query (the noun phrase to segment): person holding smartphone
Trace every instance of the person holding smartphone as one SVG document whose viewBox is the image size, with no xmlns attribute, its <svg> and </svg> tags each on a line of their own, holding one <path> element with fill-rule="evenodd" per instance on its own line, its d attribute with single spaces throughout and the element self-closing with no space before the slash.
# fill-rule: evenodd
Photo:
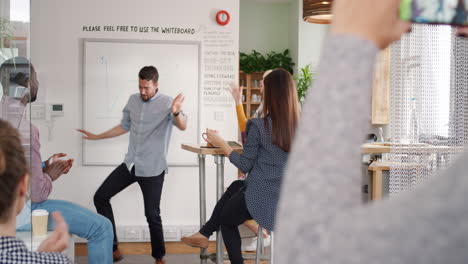
<svg viewBox="0 0 468 264">
<path fill-rule="evenodd" d="M 451 168 L 417 188 L 396 198 L 363 205 L 360 199 L 360 184 L 361 174 L 359 162 L 362 139 L 369 126 L 370 102 L 374 63 L 378 52 L 400 38 L 403 33 L 409 30 L 411 24 L 400 20 L 397 14 L 401 0 L 335 0 L 333 4 L 333 22 L 323 50 L 319 68 L 319 76 L 313 87 L 314 96 L 307 99 L 285 176 L 280 203 L 276 239 L 275 263 L 322 263 L 333 264 L 344 263 L 351 264 L 374 263 L 420 263 L 429 264 L 452 263 L 465 263 L 468 258 L 468 213 L 465 196 L 468 192 L 468 162 L 468 152 L 460 157 Z M 459 34 L 467 33 L 468 29 L 459 29 Z"/>
</svg>

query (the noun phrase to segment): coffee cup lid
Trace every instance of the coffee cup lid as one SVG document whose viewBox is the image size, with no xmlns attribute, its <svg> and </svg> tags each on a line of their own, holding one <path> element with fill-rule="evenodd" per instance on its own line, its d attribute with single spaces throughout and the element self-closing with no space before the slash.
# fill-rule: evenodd
<svg viewBox="0 0 468 264">
<path fill-rule="evenodd" d="M 32 213 L 33 216 L 44 216 L 49 214 L 46 210 L 40 209 L 36 209 L 38 210 L 33 210 Z"/>
</svg>

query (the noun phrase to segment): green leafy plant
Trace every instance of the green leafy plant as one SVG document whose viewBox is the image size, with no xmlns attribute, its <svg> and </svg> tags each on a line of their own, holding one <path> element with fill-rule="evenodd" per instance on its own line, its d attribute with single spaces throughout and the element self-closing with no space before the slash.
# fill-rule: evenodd
<svg viewBox="0 0 468 264">
<path fill-rule="evenodd" d="M 300 69 L 300 73 L 299 74 L 294 76 L 295 82 L 296 80 L 296 85 L 298 96 L 299 101 L 302 102 L 307 94 L 307 90 L 311 85 L 313 81 L 313 74 L 314 74 L 310 69 L 310 65 L 308 65 Z"/>
<path fill-rule="evenodd" d="M 9 20 L 6 19 L 2 17 L 0 17 L 0 55 L 3 60 L 8 60 L 13 53 L 14 44 L 13 41 L 14 35 L 13 30 L 9 21 Z M 4 51 L 5 45 L 7 42 L 9 45 L 10 50 L 10 54 L 6 54 Z"/>
<path fill-rule="evenodd" d="M 254 49 L 250 54 L 240 52 L 240 60 L 239 62 L 240 70 L 246 73 L 258 72 L 262 72 L 268 70 L 278 68 L 284 68 L 293 74 L 293 66 L 295 65 L 290 56 L 289 50 L 279 53 L 273 51 L 268 53 L 264 55 Z"/>
<path fill-rule="evenodd" d="M 264 70 L 266 66 L 266 60 L 264 56 L 259 52 L 253 49 L 252 53 L 248 54 L 240 52 L 240 60 L 239 65 L 241 70 L 247 73 L 257 72 L 264 71 Z"/>
<path fill-rule="evenodd" d="M 280 53 L 275 52 L 273 51 L 267 54 L 266 57 L 267 64 L 265 70 L 271 69 L 282 68 L 286 69 L 288 71 L 292 74 L 293 72 L 293 67 L 295 64 L 290 56 L 289 51 L 287 48 L 284 52 Z"/>
</svg>

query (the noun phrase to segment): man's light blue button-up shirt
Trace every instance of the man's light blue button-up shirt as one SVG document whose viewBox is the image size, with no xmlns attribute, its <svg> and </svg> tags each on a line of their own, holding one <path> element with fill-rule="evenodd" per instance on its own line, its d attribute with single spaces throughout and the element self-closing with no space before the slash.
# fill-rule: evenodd
<svg viewBox="0 0 468 264">
<path fill-rule="evenodd" d="M 131 95 L 123 111 L 123 117 L 121 122 L 121 126 L 130 133 L 128 150 L 124 162 L 129 170 L 134 164 L 136 176 L 146 177 L 157 176 L 167 169 L 168 165 L 166 159 L 172 131 L 172 126 L 175 125 L 175 118 L 171 112 L 171 107 L 173 100 L 170 96 L 165 95 L 158 91 L 155 96 L 146 102 L 141 99 L 140 94 L 135 94 Z"/>
</svg>

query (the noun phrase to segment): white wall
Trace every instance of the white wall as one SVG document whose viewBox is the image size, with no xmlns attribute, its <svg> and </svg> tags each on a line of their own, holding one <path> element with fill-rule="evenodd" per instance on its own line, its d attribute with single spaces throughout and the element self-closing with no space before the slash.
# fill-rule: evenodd
<svg viewBox="0 0 468 264">
<path fill-rule="evenodd" d="M 289 40 L 292 36 L 289 31 L 290 9 L 290 3 L 272 2 L 261 2 L 253 0 L 240 0 L 240 51 L 250 53 L 253 49 L 263 53 L 272 51 L 281 52 L 289 48 Z"/>
<path fill-rule="evenodd" d="M 170 1 L 154 0 L 129 1 L 123 0 L 82 0 L 78 1 L 68 0 L 43 0 L 31 2 L 31 58 L 38 72 L 40 85 L 39 102 L 63 103 L 66 115 L 55 120 L 52 138 L 48 139 L 48 132 L 44 123 L 40 121 L 36 122 L 41 132 L 41 151 L 44 159 L 56 152 L 66 152 L 71 157 L 75 158 L 75 165 L 71 172 L 54 183 L 54 189 L 50 198 L 68 200 L 82 205 L 94 211 L 92 197 L 98 187 L 115 167 L 82 166 L 82 138 L 74 129 L 82 127 L 82 38 L 199 40 L 203 42 L 203 35 L 197 34 L 192 37 L 173 35 L 159 35 L 139 33 L 105 32 L 83 32 L 81 27 L 97 25 L 176 26 L 191 27 L 207 31 L 220 30 L 232 34 L 233 43 L 231 48 L 238 53 L 239 1 L 227 0 L 205 0 L 196 4 L 190 0 L 174 0 Z M 198 167 L 170 167 L 165 180 L 161 205 L 163 224 L 167 226 L 186 226 L 199 225 L 198 177 Z M 146 226 L 142 196 L 137 183 L 113 198 L 114 212 L 118 225 Z M 219 128 L 227 140 L 235 140 L 237 136 L 237 123 L 233 104 L 215 105 L 202 103 L 200 128 Z M 207 157 L 207 213 L 210 214 L 215 203 L 215 169 L 212 157 Z M 228 10 L 231 15 L 231 23 L 223 28 L 215 23 L 214 16 L 217 11 L 222 9 Z M 236 178 L 237 171 L 227 160 L 225 186 Z M 215 120 L 214 111 L 224 113 L 223 120 Z M 234 61 L 234 73 L 238 72 L 236 57 Z M 197 98 L 186 98 L 186 100 L 197 100 Z M 138 92 L 137 82 L 134 91 Z M 128 69 L 136 71 L 140 69 Z"/>
<path fill-rule="evenodd" d="M 311 64 L 312 70 L 316 70 L 325 37 L 329 29 L 329 25 L 313 24 L 303 21 L 302 16 L 302 0 L 278 1 L 244 0 L 240 0 L 240 51 L 245 52 L 250 52 L 254 49 L 263 53 L 271 51 L 282 51 L 289 49 L 294 62 L 296 63 L 294 71 L 297 74 L 297 69 L 305 66 Z"/>
<path fill-rule="evenodd" d="M 10 0 L 0 0 L 0 16 L 6 19 L 10 19 Z"/>
<path fill-rule="evenodd" d="M 310 64 L 313 71 L 315 71 L 317 67 L 320 57 L 322 50 L 323 42 L 329 29 L 329 25 L 317 24 L 308 23 L 303 21 L 302 16 L 302 0 L 292 0 L 297 2 L 298 14 L 297 23 L 298 21 L 298 52 L 297 67 L 301 68 L 309 64 Z"/>
<path fill-rule="evenodd" d="M 291 0 L 289 4 L 290 5 L 290 9 L 289 11 L 290 15 L 288 23 L 289 31 L 290 36 L 288 44 L 292 59 L 295 63 L 294 70 L 295 75 L 297 72 L 298 67 L 299 47 L 299 24 L 300 14 L 302 14 L 302 9 L 300 12 L 299 7 L 299 0 Z"/>
</svg>

